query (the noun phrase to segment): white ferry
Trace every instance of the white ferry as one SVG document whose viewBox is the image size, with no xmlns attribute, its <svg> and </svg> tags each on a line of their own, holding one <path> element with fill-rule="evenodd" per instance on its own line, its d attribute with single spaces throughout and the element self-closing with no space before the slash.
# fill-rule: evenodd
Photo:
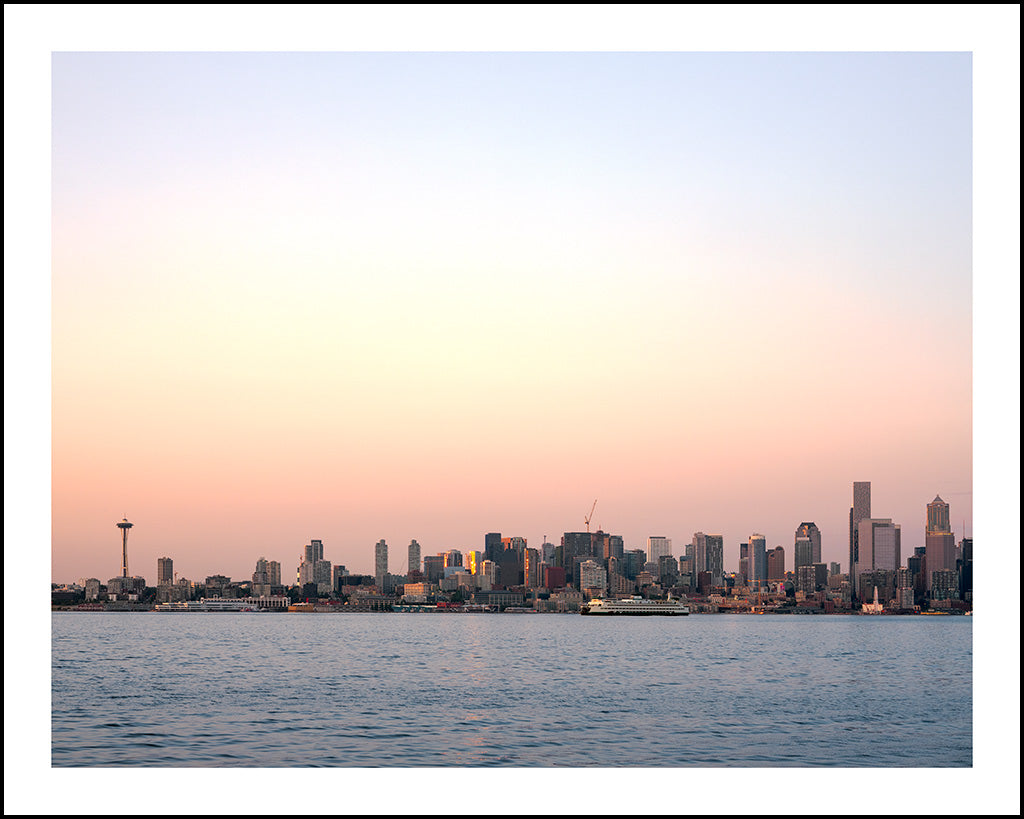
<svg viewBox="0 0 1024 819">
<path fill-rule="evenodd" d="M 597 598 L 591 600 L 588 604 L 581 606 L 580 613 L 584 615 L 597 615 L 614 616 L 618 615 L 647 616 L 653 615 L 684 616 L 689 614 L 689 608 L 676 600 L 669 599 L 665 601 L 644 599 L 638 595 L 631 598 L 616 600 L 608 600 Z"/>
<path fill-rule="evenodd" d="M 198 601 L 162 603 L 155 606 L 155 610 L 159 612 L 260 612 L 261 610 L 258 606 L 244 600 L 215 598 L 209 599 L 204 598 Z"/>
</svg>

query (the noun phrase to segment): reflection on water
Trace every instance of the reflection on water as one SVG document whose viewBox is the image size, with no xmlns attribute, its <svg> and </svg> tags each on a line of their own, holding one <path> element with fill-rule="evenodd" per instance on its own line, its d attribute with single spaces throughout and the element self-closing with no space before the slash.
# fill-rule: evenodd
<svg viewBox="0 0 1024 819">
<path fill-rule="evenodd" d="M 60 766 L 971 766 L 971 618 L 749 617 L 730 615 L 605 620 L 568 615 L 341 614 L 337 615 L 57 613 L 53 615 L 52 764 Z"/>
</svg>

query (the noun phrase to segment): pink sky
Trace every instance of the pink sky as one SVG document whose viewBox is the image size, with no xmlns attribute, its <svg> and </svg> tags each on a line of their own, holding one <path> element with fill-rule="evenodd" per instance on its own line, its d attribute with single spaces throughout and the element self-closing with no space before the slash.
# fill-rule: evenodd
<svg viewBox="0 0 1024 819">
<path fill-rule="evenodd" d="M 356 572 L 372 570 L 373 543 L 385 537 L 397 572 L 413 537 L 425 552 L 482 548 L 485 531 L 528 537 L 530 546 L 578 529 L 596 496 L 595 523 L 643 548 L 649 535 L 671 536 L 677 556 L 697 530 L 725 535 L 727 569 L 735 570 L 739 543 L 756 531 L 789 550 L 800 521 L 818 522 L 825 560 L 845 563 L 852 481 L 872 481 L 874 514 L 902 524 L 904 555 L 922 543 L 926 504 L 938 493 L 949 502 L 957 533 L 972 530 L 971 58 L 953 54 L 363 54 L 56 54 L 53 61 L 52 420 L 52 577 L 58 582 L 120 573 L 119 518 L 131 519 L 130 569 L 152 579 L 158 557 L 170 556 L 182 577 L 249 577 L 259 556 L 280 561 L 287 578 L 309 538 L 323 539 L 327 558 Z"/>
</svg>

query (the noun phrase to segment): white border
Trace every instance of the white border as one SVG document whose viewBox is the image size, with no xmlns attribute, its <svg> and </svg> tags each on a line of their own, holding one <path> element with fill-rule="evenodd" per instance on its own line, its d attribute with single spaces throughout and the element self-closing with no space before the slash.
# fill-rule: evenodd
<svg viewBox="0 0 1024 819">
<path fill-rule="evenodd" d="M 49 581 L 49 299 L 50 51 L 130 50 L 578 51 L 582 50 L 809 51 L 973 51 L 975 82 L 975 463 L 974 523 L 985 608 L 975 620 L 975 764 L 972 770 L 803 771 L 750 769 L 641 771 L 195 771 L 55 771 L 49 768 L 49 614 L 35 601 L 21 617 L 5 617 L 5 812 L 49 813 L 58 799 L 77 812 L 297 811 L 316 791 L 315 803 L 374 813 L 390 813 L 397 807 L 387 786 L 400 780 L 410 812 L 449 812 L 454 796 L 463 810 L 487 814 L 514 806 L 517 812 L 657 813 L 670 812 L 846 813 L 877 805 L 877 812 L 1019 813 L 1019 622 L 1015 604 L 1019 582 L 1019 5 L 849 6 L 444 6 L 30 6 L 5 4 L 5 559 L 8 616 L 17 611 L 17 592 L 34 602 Z M 1007 585 L 995 585 L 991 571 L 997 560 L 1013 572 Z"/>
</svg>

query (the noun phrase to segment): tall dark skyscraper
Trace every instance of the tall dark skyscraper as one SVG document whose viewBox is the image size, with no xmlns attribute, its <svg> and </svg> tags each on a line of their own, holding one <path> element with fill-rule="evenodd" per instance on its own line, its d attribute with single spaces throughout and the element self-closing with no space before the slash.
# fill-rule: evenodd
<svg viewBox="0 0 1024 819">
<path fill-rule="evenodd" d="M 590 532 L 565 532 L 562 537 L 561 543 L 562 549 L 562 566 L 565 570 L 567 582 L 574 584 L 578 581 L 577 566 L 581 561 L 592 558 L 592 545 L 593 539 Z"/>
<path fill-rule="evenodd" d="M 871 482 L 853 482 L 853 505 L 850 510 L 849 553 L 848 569 L 851 585 L 855 590 L 856 586 L 855 574 L 859 559 L 858 540 L 858 528 L 860 521 L 871 517 Z"/>
<path fill-rule="evenodd" d="M 812 546 L 810 564 L 821 563 L 821 534 L 818 528 L 814 522 L 802 522 L 796 531 L 795 538 L 799 539 L 803 537 L 809 538 Z"/>
<path fill-rule="evenodd" d="M 503 546 L 501 533 L 494 532 L 485 534 L 484 555 L 484 559 L 498 563 L 500 559 Z"/>
</svg>

